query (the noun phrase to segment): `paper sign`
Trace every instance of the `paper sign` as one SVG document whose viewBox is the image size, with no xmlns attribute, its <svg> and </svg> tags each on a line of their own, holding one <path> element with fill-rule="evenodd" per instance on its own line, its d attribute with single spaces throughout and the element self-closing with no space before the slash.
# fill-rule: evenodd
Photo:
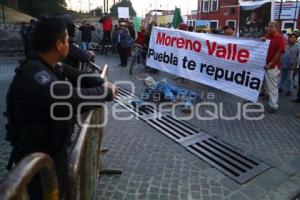
<svg viewBox="0 0 300 200">
<path fill-rule="evenodd" d="M 118 7 L 118 18 L 130 18 L 129 15 L 129 8 L 127 7 Z"/>
</svg>

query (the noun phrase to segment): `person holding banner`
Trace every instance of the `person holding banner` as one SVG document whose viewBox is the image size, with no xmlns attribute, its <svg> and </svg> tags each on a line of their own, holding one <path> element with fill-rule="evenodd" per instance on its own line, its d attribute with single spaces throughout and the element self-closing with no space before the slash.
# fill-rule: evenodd
<svg viewBox="0 0 300 200">
<path fill-rule="evenodd" d="M 145 48 L 147 49 L 147 53 L 148 52 L 150 40 L 152 28 L 153 26 L 157 26 L 156 22 L 154 20 L 150 25 L 149 23 L 145 32 L 144 39 Z M 159 73 L 159 70 L 147 66 L 146 68 L 150 69 L 150 73 Z"/>
<path fill-rule="evenodd" d="M 285 49 L 285 41 L 278 31 L 279 29 L 279 24 L 277 21 L 274 21 L 270 22 L 267 28 L 267 34 L 261 39 L 264 40 L 269 39 L 270 43 L 267 55 L 266 61 L 266 65 L 264 66 L 265 72 L 265 78 L 267 87 L 267 91 L 269 96 L 269 107 L 268 112 L 271 113 L 275 113 L 279 107 L 278 102 L 278 79 L 280 63 L 280 58 L 283 53 L 284 53 Z"/>
<path fill-rule="evenodd" d="M 134 40 L 131 37 L 127 28 L 122 28 L 120 34 L 120 42 L 119 53 L 121 64 L 118 66 L 122 67 L 126 67 L 128 62 L 128 58 L 130 50 L 134 44 Z"/>
<path fill-rule="evenodd" d="M 226 25 L 223 27 L 224 35 L 229 36 L 234 36 L 235 30 L 235 28 L 229 25 Z"/>
<path fill-rule="evenodd" d="M 187 24 L 182 22 L 183 23 L 178 24 L 177 29 L 180 30 L 184 31 L 188 31 L 188 25 Z M 179 77 L 175 79 L 177 82 L 183 83 L 187 80 L 186 79 L 182 77 Z"/>
<path fill-rule="evenodd" d="M 137 34 L 136 44 L 141 45 L 139 46 L 144 46 L 145 44 L 145 29 L 142 25 L 140 28 L 140 30 Z"/>
</svg>

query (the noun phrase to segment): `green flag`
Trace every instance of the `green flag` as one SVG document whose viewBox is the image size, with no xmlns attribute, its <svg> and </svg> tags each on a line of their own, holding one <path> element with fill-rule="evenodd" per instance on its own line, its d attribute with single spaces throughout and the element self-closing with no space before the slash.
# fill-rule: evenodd
<svg viewBox="0 0 300 200">
<path fill-rule="evenodd" d="M 180 8 L 175 7 L 175 12 L 173 17 L 173 21 L 172 23 L 174 28 L 177 28 L 178 24 L 182 23 L 183 21 L 182 16 L 181 18 L 181 13 Z"/>
<path fill-rule="evenodd" d="M 140 31 L 140 30 L 142 19 L 141 17 L 134 17 L 133 20 L 134 27 L 135 31 Z"/>
</svg>

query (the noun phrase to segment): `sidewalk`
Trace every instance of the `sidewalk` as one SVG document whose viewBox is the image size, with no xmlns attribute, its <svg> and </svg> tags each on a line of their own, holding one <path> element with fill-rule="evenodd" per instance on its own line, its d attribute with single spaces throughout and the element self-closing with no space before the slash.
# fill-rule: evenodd
<svg viewBox="0 0 300 200">
<path fill-rule="evenodd" d="M 5 140 L 5 131 L 4 127 L 5 123 L 3 114 L 1 114 L 5 111 L 6 107 L 5 99 L 8 88 L 11 81 L 14 75 L 14 70 L 18 64 L 18 60 L 14 58 L 0 58 L 0 180 L 4 178 L 4 177 L 7 173 L 6 167 L 8 159 L 10 154 L 11 148 Z"/>
<path fill-rule="evenodd" d="M 241 200 L 254 199 L 276 199 L 281 200 L 293 198 L 300 190 L 300 120 L 293 117 L 293 113 L 300 110 L 300 106 L 290 103 L 291 97 L 280 95 L 280 111 L 275 114 L 264 113 L 265 117 L 258 121 L 237 120 L 231 121 L 220 120 L 200 121 L 194 118 L 188 122 L 193 125 L 221 139 L 235 148 L 255 157 L 273 167 L 242 186 L 187 151 L 179 145 L 140 120 L 135 120 L 123 122 L 117 121 L 110 117 L 105 136 L 104 145 L 110 149 L 104 160 L 104 168 L 120 168 L 124 171 L 122 176 L 102 176 L 98 193 L 103 199 L 233 199 Z M 144 88 L 143 84 L 137 80 L 135 76 L 146 71 L 141 67 L 137 67 L 133 76 L 128 75 L 129 67 L 125 68 L 116 67 L 120 62 L 117 57 L 97 57 L 98 64 L 109 63 L 109 78 L 113 81 L 132 80 L 137 88 L 135 94 L 139 95 Z M 196 90 L 215 93 L 216 97 L 212 102 L 218 103 L 224 102 L 224 116 L 233 116 L 237 111 L 237 102 L 243 103 L 242 99 L 234 96 L 194 82 L 188 81 L 182 84 L 174 83 L 180 86 Z M 167 77 L 172 82 L 175 77 L 161 72 L 157 75 L 149 74 L 157 80 Z"/>
</svg>

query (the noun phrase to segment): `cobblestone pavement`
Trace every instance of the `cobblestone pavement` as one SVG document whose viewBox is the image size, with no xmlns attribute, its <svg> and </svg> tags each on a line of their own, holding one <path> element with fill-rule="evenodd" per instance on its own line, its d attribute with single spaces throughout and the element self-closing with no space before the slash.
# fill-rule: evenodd
<svg viewBox="0 0 300 200">
<path fill-rule="evenodd" d="M 119 168 L 123 171 L 122 175 L 109 176 L 103 175 L 100 179 L 100 184 L 97 191 L 99 199 L 184 199 L 191 199 L 212 200 L 221 199 L 240 200 L 259 199 L 263 200 L 272 199 L 284 200 L 295 197 L 300 190 L 300 120 L 293 117 L 293 113 L 300 110 L 299 106 L 292 105 L 289 98 L 283 95 L 280 98 L 280 109 L 278 113 L 272 115 L 264 112 L 264 119 L 257 121 L 248 121 L 244 119 L 228 121 L 219 119 L 207 121 L 194 119 L 189 120 L 190 123 L 212 135 L 220 138 L 224 141 L 272 166 L 273 167 L 242 186 L 237 183 L 195 156 L 176 143 L 149 126 L 141 120 L 119 121 L 112 118 L 110 113 L 109 122 L 105 130 L 105 137 L 103 145 L 110 150 L 103 159 L 103 168 Z M 120 63 L 118 57 L 109 55 L 109 57 L 97 56 L 97 63 L 101 65 L 109 63 L 109 77 L 112 81 L 123 80 L 132 80 L 136 86 L 136 94 L 140 93 L 144 88 L 142 83 L 136 79 L 136 75 L 146 72 L 142 67 L 138 68 L 131 77 L 128 73 L 129 68 L 121 68 L 116 66 Z M 177 85 L 206 93 L 213 92 L 216 97 L 211 102 L 224 102 L 224 115 L 233 116 L 237 111 L 237 103 L 243 103 L 242 99 L 200 84 L 188 81 Z M 5 174 L 5 166 L 9 149 L 8 145 L 4 142 L 3 118 L 1 115 L 0 134 L 0 180 Z M 10 78 L 0 78 L 1 106 L 1 112 L 3 112 L 4 104 L 2 100 Z M 161 72 L 152 76 L 157 80 L 166 76 L 171 81 L 176 77 Z M 3 65 L 0 65 L 1 77 Z M 110 108 L 114 103 L 108 103 Z M 199 112 L 204 114 L 204 109 Z M 6 73 L 10 73 L 9 69 Z"/>
</svg>

